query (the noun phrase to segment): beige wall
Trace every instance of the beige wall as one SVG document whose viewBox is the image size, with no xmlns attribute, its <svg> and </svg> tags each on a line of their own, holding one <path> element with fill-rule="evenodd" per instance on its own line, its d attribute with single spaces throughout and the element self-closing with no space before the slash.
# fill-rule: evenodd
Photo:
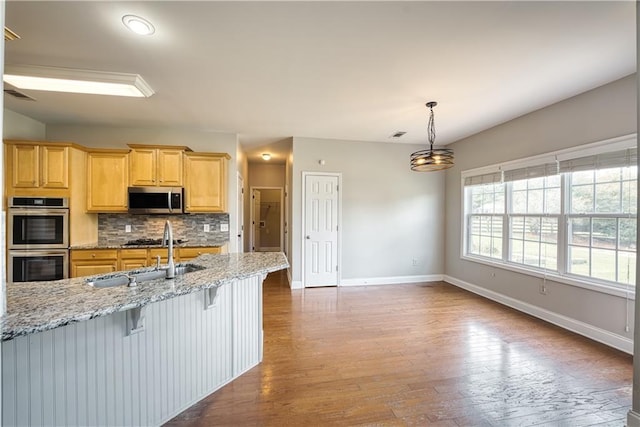
<svg viewBox="0 0 640 427">
<path fill-rule="evenodd" d="M 3 126 L 3 139 L 37 140 L 46 140 L 46 128 L 45 124 L 33 119 L 10 110 L 4 109 Z"/>
<path fill-rule="evenodd" d="M 409 158 L 412 152 L 426 147 L 406 144 L 378 143 L 302 138 L 293 137 L 292 189 L 291 254 L 294 286 L 302 280 L 302 203 L 303 172 L 336 172 L 342 174 L 341 275 L 343 281 L 364 282 L 371 279 L 425 276 L 442 274 L 444 270 L 444 173 L 422 173 L 410 171 Z M 319 160 L 324 160 L 324 165 L 319 165 Z"/>
<path fill-rule="evenodd" d="M 503 269 L 461 259 L 460 249 L 462 216 L 461 195 L 461 171 L 599 141 L 636 132 L 636 75 L 622 79 L 526 115 L 452 144 L 456 158 L 455 167 L 446 171 L 446 206 L 445 272 L 448 276 L 556 315 L 576 320 L 585 324 L 625 338 L 632 338 L 632 332 L 625 332 L 627 307 L 631 310 L 630 315 L 633 319 L 632 305 L 623 297 L 619 297 L 547 280 L 548 295 L 541 295 L 539 289 L 542 279 Z"/>
<path fill-rule="evenodd" d="M 282 164 L 267 164 L 265 161 L 265 164 L 254 163 L 250 163 L 248 168 L 249 170 L 249 182 L 251 187 L 280 187 L 284 188 L 285 180 L 285 171 L 286 165 Z"/>
</svg>

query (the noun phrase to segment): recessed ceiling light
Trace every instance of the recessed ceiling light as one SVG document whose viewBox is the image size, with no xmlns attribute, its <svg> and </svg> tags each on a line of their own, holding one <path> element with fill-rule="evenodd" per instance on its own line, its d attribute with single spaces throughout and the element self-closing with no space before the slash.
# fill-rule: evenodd
<svg viewBox="0 0 640 427">
<path fill-rule="evenodd" d="M 263 153 L 262 156 L 262 158 L 266 161 L 270 160 L 271 158 L 271 154 L 267 153 Z"/>
<path fill-rule="evenodd" d="M 88 94 L 108 95 L 138 97 L 151 97 L 154 93 L 153 89 L 138 74 L 117 73 L 96 71 L 37 66 L 16 66 L 6 65 L 3 80 L 15 87 L 23 89 Z"/>
<path fill-rule="evenodd" d="M 151 35 L 155 32 L 155 28 L 150 22 L 145 19 L 135 15 L 126 15 L 122 17 L 122 21 L 126 27 L 135 33 L 141 35 Z"/>
</svg>

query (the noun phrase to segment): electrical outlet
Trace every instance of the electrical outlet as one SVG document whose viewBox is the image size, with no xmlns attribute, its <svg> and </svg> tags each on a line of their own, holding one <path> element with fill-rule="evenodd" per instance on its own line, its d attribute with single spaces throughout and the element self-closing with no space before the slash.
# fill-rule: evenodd
<svg viewBox="0 0 640 427">
<path fill-rule="evenodd" d="M 125 224 L 125 231 L 126 233 L 130 233 L 132 230 L 132 229 L 131 225 L 127 224 L 126 226 Z"/>
<path fill-rule="evenodd" d="M 210 232 L 210 225 L 208 224 L 204 224 L 204 232 Z"/>
<path fill-rule="evenodd" d="M 229 230 L 229 224 L 227 223 L 221 223 L 220 226 L 220 231 L 224 232 L 228 232 Z"/>
</svg>

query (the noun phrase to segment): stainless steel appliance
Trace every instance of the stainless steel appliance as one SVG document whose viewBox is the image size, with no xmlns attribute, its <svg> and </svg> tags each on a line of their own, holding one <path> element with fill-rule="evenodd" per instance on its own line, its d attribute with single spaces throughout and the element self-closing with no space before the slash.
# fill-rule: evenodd
<svg viewBox="0 0 640 427">
<path fill-rule="evenodd" d="M 7 228 L 8 258 L 7 281 L 12 282 L 56 280 L 68 277 L 69 241 L 69 211 L 67 198 L 27 197 L 11 197 L 8 202 Z"/>
<path fill-rule="evenodd" d="M 128 187 L 128 212 L 132 214 L 179 214 L 183 213 L 183 188 L 179 187 Z"/>
<path fill-rule="evenodd" d="M 30 281 L 47 281 L 63 279 L 68 277 L 69 263 L 69 250 L 42 250 L 24 251 L 10 250 L 8 264 L 8 277 L 7 279 L 9 283 Z"/>
<path fill-rule="evenodd" d="M 60 249 L 69 249 L 69 237 L 68 222 L 69 215 L 68 202 L 66 198 L 20 197 L 13 197 L 9 199 L 8 220 L 8 248 L 26 250 L 59 248 Z"/>
</svg>

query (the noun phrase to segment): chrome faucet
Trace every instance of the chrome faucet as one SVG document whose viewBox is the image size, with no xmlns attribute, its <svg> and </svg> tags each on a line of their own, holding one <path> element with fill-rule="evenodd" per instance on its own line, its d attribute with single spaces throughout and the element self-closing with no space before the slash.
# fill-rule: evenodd
<svg viewBox="0 0 640 427">
<path fill-rule="evenodd" d="M 163 246 L 166 239 L 168 250 L 168 264 L 166 272 L 166 278 L 171 279 L 175 277 L 175 266 L 173 256 L 173 233 L 171 224 L 168 219 L 165 224 L 163 235 L 163 240 L 162 244 Z"/>
</svg>

